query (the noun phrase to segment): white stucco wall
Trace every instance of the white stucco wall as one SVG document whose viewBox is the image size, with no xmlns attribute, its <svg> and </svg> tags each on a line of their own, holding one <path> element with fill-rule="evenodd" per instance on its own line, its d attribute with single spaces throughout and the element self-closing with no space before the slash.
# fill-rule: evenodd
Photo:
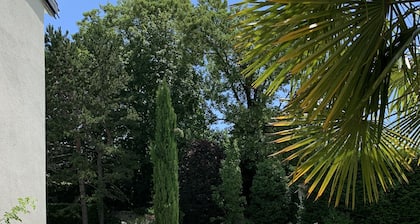
<svg viewBox="0 0 420 224">
<path fill-rule="evenodd" d="M 31 197 L 37 199 L 36 210 L 27 215 L 23 216 L 23 224 L 46 224 L 45 155 L 45 109 L 44 64 L 44 39 L 43 22 L 44 10 L 41 0 L 2 0 L 0 7 L 1 20 L 0 25 L 0 157 L 0 216 L 16 204 L 19 197 Z"/>
</svg>

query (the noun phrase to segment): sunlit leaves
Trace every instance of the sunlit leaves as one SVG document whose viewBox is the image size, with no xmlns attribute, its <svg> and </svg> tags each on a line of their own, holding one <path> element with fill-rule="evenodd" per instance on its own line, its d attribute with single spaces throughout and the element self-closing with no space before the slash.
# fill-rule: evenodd
<svg viewBox="0 0 420 224">
<path fill-rule="evenodd" d="M 356 182 L 359 170 L 365 183 L 364 191 L 369 202 L 378 201 L 378 185 L 386 191 L 395 184 L 395 179 L 407 181 L 404 171 L 410 169 L 409 160 L 415 152 L 411 144 L 411 140 L 389 129 L 383 129 L 382 137 L 379 142 L 376 133 L 377 126 L 374 122 L 359 120 L 337 121 L 332 127 L 326 130 L 322 126 L 322 119 L 316 119 L 309 123 L 305 118 L 299 119 L 289 116 L 280 116 L 271 124 L 275 126 L 282 126 L 288 129 L 274 133 L 280 137 L 273 142 L 277 143 L 287 141 L 294 142 L 272 156 L 281 153 L 287 155 L 286 160 L 299 158 L 297 166 L 292 178 L 293 182 L 303 177 L 305 184 L 309 184 L 308 194 L 316 192 L 318 198 L 330 187 L 330 201 L 335 197 L 335 205 L 339 204 L 341 196 L 345 191 L 345 203 L 354 205 Z"/>
<path fill-rule="evenodd" d="M 238 36 L 239 42 L 237 49 L 246 53 L 241 63 L 251 63 L 242 73 L 248 77 L 263 67 L 263 72 L 254 82 L 255 87 L 267 80 L 273 80 L 266 91 L 270 95 L 281 85 L 286 83 L 297 91 L 290 94 L 290 100 L 284 111 L 285 116 L 279 117 L 273 125 L 282 127 L 282 131 L 275 133 L 280 136 L 275 142 L 279 143 L 288 142 L 292 144 L 274 154 L 286 154 L 289 160 L 298 158 L 298 165 L 294 173 L 293 181 L 303 178 L 305 182 L 310 184 L 309 193 L 317 191 L 318 198 L 330 186 L 330 200 L 335 196 L 337 205 L 344 189 L 346 204 L 352 199 L 354 204 L 356 180 L 361 177 L 366 200 L 371 202 L 377 200 L 380 188 L 386 191 L 394 185 L 395 180 L 407 181 L 403 172 L 410 169 L 409 163 L 416 154 L 415 149 L 419 148 L 419 108 L 418 47 L 419 39 L 418 17 L 419 4 L 405 1 L 327 0 L 314 1 L 306 0 L 279 0 L 263 1 L 245 0 L 243 4 L 248 6 L 237 15 L 246 18 L 239 26 L 242 32 Z M 266 67 L 273 60 L 278 62 Z"/>
</svg>

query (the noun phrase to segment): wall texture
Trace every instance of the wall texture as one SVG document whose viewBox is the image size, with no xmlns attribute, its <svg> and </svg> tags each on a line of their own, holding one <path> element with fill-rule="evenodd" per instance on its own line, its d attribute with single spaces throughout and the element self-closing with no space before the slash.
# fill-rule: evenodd
<svg viewBox="0 0 420 224">
<path fill-rule="evenodd" d="M 0 8 L 1 21 L 0 26 L 0 148 L 0 216 L 16 204 L 18 197 L 31 197 L 36 199 L 36 209 L 29 214 L 23 216 L 23 223 L 34 224 L 46 224 L 45 157 L 45 102 L 44 69 L 44 33 L 43 22 L 44 10 L 41 0 L 2 0 Z"/>
</svg>

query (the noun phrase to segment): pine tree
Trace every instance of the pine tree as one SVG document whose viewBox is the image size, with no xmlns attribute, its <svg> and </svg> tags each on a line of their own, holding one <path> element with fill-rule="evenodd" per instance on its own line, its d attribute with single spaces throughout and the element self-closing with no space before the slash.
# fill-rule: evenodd
<svg viewBox="0 0 420 224">
<path fill-rule="evenodd" d="M 156 118 L 155 141 L 151 151 L 151 157 L 153 164 L 154 197 L 154 211 L 157 224 L 175 224 L 179 223 L 179 194 L 178 171 L 178 154 L 174 132 L 176 125 L 176 115 L 172 106 L 169 89 L 165 80 L 157 92 L 156 105 Z"/>
</svg>

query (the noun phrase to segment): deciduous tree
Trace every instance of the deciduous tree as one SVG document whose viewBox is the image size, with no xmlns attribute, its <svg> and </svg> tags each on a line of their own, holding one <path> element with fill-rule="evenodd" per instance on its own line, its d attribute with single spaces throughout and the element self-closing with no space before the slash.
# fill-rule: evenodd
<svg viewBox="0 0 420 224">
<path fill-rule="evenodd" d="M 221 210 L 212 198 L 214 187 L 221 184 L 221 178 L 219 172 L 221 165 L 221 161 L 224 157 L 224 151 L 217 143 L 209 140 L 194 140 L 182 151 L 182 157 L 180 160 L 180 207 L 183 215 L 182 219 L 184 224 L 206 224 L 211 223 L 211 218 L 221 216 Z"/>
</svg>

